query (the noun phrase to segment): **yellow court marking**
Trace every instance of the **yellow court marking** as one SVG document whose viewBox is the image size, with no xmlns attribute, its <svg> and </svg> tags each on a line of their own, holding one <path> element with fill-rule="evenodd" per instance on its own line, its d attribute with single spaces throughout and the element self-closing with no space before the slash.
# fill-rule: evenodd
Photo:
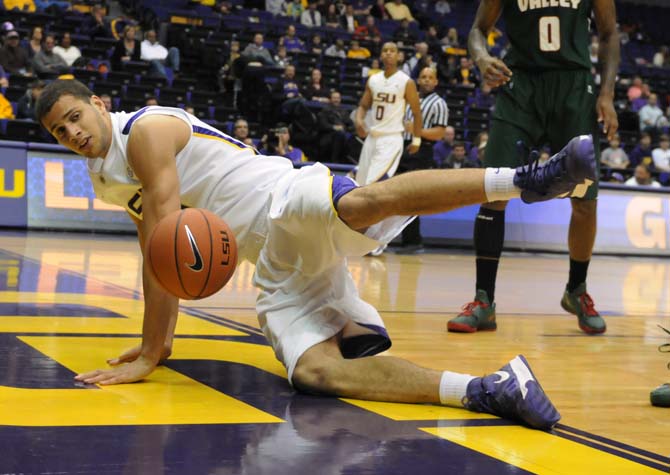
<svg viewBox="0 0 670 475">
<path fill-rule="evenodd" d="M 503 461 L 520 468 L 541 475 L 657 475 L 663 472 L 654 469 L 600 450 L 565 439 L 547 432 L 529 429 L 519 426 L 502 426 L 500 427 L 455 427 L 421 428 L 426 432 Z"/>
<path fill-rule="evenodd" d="M 22 332 L 43 333 L 103 333 L 118 334 L 141 333 L 144 307 L 143 301 L 139 300 L 84 294 L 13 292 L 0 292 L 0 303 L 64 304 L 88 306 L 104 309 L 122 315 L 127 318 L 115 318 L 88 316 L 76 317 L 54 317 L 0 316 L 0 333 L 18 333 Z M 230 336 L 247 336 L 248 334 L 180 312 L 176 330 L 177 334 Z"/>
<path fill-rule="evenodd" d="M 497 419 L 497 417 L 492 415 L 472 412 L 465 409 L 453 408 L 444 406 L 379 402 L 350 399 L 342 399 L 346 402 L 396 421 L 415 420 L 436 420 L 441 419 L 445 420 L 478 419 Z"/>
<path fill-rule="evenodd" d="M 73 389 L 29 389 L 0 387 L 0 418 L 2 425 L 34 426 L 189 424 L 278 423 L 282 420 L 165 367 L 160 367 L 142 383 L 86 389 L 75 388 L 73 379 Z M 51 337 L 22 337 L 20 339 L 78 374 L 103 366 L 106 359 L 137 343 L 135 339 L 125 338 L 74 337 Z M 212 340 L 180 339 L 175 346 L 175 358 L 188 359 L 202 359 L 237 362 L 250 365 L 285 378 L 284 368 L 278 363 L 269 347 L 255 344 Z"/>
</svg>

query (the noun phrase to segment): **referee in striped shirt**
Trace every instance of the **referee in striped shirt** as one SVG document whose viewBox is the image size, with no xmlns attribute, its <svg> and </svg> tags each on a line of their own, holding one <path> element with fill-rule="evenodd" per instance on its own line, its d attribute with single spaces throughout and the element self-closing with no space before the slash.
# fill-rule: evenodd
<svg viewBox="0 0 670 475">
<path fill-rule="evenodd" d="M 421 144 L 417 153 L 412 155 L 408 153 L 406 147 L 398 168 L 398 173 L 402 173 L 417 170 L 435 168 L 435 163 L 433 159 L 433 145 L 444 137 L 448 119 L 448 108 L 444 99 L 434 92 L 438 82 L 436 71 L 429 67 L 422 69 L 417 80 L 420 98 L 420 107 L 423 120 L 423 128 L 421 132 Z M 395 253 L 402 254 L 411 254 L 423 252 L 422 237 L 420 233 L 420 223 L 418 215 L 402 232 L 402 248 Z M 405 130 L 404 139 L 406 146 L 410 144 L 412 139 L 413 115 L 411 110 L 408 106 L 404 119 Z"/>
</svg>

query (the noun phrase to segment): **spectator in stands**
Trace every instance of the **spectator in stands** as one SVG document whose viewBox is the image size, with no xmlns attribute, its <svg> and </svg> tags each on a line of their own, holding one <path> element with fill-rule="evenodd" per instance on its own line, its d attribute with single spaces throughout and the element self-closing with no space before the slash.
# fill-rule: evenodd
<svg viewBox="0 0 670 475">
<path fill-rule="evenodd" d="M 460 65 L 459 67 L 452 76 L 450 80 L 451 84 L 474 88 L 478 85 L 479 81 L 477 77 L 477 72 L 473 66 L 471 60 L 467 57 L 464 56 L 460 58 Z"/>
<path fill-rule="evenodd" d="M 141 45 L 136 39 L 136 28 L 132 25 L 128 25 L 124 28 L 122 37 L 115 45 L 111 58 L 112 69 L 117 70 L 121 70 L 124 64 L 130 61 L 141 61 Z"/>
<path fill-rule="evenodd" d="M 213 7 L 216 13 L 217 13 L 222 16 L 229 15 L 232 11 L 233 7 L 231 2 L 226 0 L 218 2 L 217 3 L 214 7 Z"/>
<path fill-rule="evenodd" d="M 330 91 L 323 83 L 323 79 L 321 71 L 315 67 L 311 72 L 309 81 L 308 82 L 303 89 L 302 96 L 308 100 L 326 103 L 330 102 Z"/>
<path fill-rule="evenodd" d="M 443 45 L 445 51 L 449 53 L 449 49 L 457 49 L 462 48 L 462 42 L 459 35 L 458 30 L 454 27 L 448 28 L 447 34 L 442 40 Z"/>
<path fill-rule="evenodd" d="M 658 181 L 654 180 L 648 167 L 644 165 L 640 164 L 635 167 L 634 176 L 625 181 L 625 185 L 630 186 L 642 186 L 661 187 L 661 185 Z"/>
<path fill-rule="evenodd" d="M 631 103 L 642 95 L 642 88 L 643 82 L 641 76 L 635 76 L 632 81 L 632 82 L 627 91 L 627 95 L 628 99 Z"/>
<path fill-rule="evenodd" d="M 648 167 L 653 167 L 652 150 L 652 139 L 650 134 L 646 132 L 640 134 L 638 142 L 634 148 L 629 154 L 630 164 L 631 167 L 635 167 L 640 164 L 644 165 Z"/>
<path fill-rule="evenodd" d="M 279 123 L 275 129 L 271 129 L 262 139 L 263 147 L 260 153 L 267 155 L 276 155 L 283 156 L 289 159 L 295 164 L 307 161 L 307 158 L 304 154 L 301 149 L 294 147 L 290 144 L 290 135 L 288 127 L 284 124 Z"/>
<path fill-rule="evenodd" d="M 265 10 L 276 16 L 287 16 L 287 5 L 285 0 L 265 0 Z"/>
<path fill-rule="evenodd" d="M 19 43 L 20 39 L 19 33 L 14 30 L 7 32 L 5 43 L 0 52 L 0 63 L 6 72 L 11 75 L 14 74 L 26 76 L 30 76 L 32 73 L 32 66 L 28 54 L 25 49 L 21 47 Z"/>
<path fill-rule="evenodd" d="M 94 4 L 91 8 L 90 15 L 82 22 L 81 29 L 82 33 L 89 36 L 93 39 L 97 37 L 108 38 L 114 38 L 109 24 L 105 18 L 105 8 L 99 4 Z"/>
<path fill-rule="evenodd" d="M 180 68 L 180 52 L 178 48 L 174 47 L 166 48 L 158 42 L 156 31 L 152 29 L 145 32 L 145 40 L 141 42 L 141 60 L 149 62 L 151 66 L 153 75 L 166 78 L 168 77 L 166 67 L 171 68 L 175 75 L 179 74 Z"/>
<path fill-rule="evenodd" d="M 187 105 L 183 107 L 183 110 L 188 113 L 195 116 L 196 114 L 196 112 L 193 106 L 189 105 Z"/>
<path fill-rule="evenodd" d="M 308 5 L 308 9 L 304 11 L 301 15 L 300 20 L 301 24 L 307 27 L 318 27 L 322 26 L 322 20 L 321 13 L 317 9 L 317 3 L 315 0 L 311 0 Z"/>
<path fill-rule="evenodd" d="M 287 4 L 287 16 L 291 17 L 295 21 L 299 21 L 303 12 L 304 12 L 304 8 L 301 0 L 292 0 L 291 3 Z"/>
<path fill-rule="evenodd" d="M 343 58 L 343 59 L 347 57 L 347 52 L 344 47 L 344 41 L 341 39 L 337 39 L 332 45 L 327 48 L 324 53 L 326 56 Z"/>
<path fill-rule="evenodd" d="M 295 76 L 296 74 L 295 66 L 290 64 L 286 66 L 283 77 L 282 86 L 283 99 L 295 99 L 301 97 L 299 86 Z"/>
<path fill-rule="evenodd" d="M 386 3 L 385 6 L 386 10 L 391 18 L 396 21 L 405 20 L 412 22 L 416 21 L 413 16 L 409 8 L 400 0 L 394 0 Z"/>
<path fill-rule="evenodd" d="M 443 163 L 441 168 L 457 169 L 460 168 L 475 168 L 478 166 L 469 160 L 466 155 L 466 150 L 464 142 L 455 142 L 451 153 Z"/>
<path fill-rule="evenodd" d="M 381 69 L 380 65 L 380 61 L 376 57 L 372 59 L 370 66 L 364 66 L 362 69 L 362 75 L 365 79 L 383 70 Z"/>
<path fill-rule="evenodd" d="M 440 15 L 446 15 L 450 13 L 451 13 L 451 7 L 448 2 L 447 0 L 437 0 L 434 7 L 436 13 Z"/>
<path fill-rule="evenodd" d="M 663 112 L 657 103 L 658 101 L 656 93 L 653 93 L 649 95 L 648 103 L 638 111 L 639 118 L 640 130 L 644 132 L 648 132 L 655 136 L 657 135 L 662 127 L 667 126 L 667 120 L 663 114 Z"/>
<path fill-rule="evenodd" d="M 429 52 L 433 57 L 437 58 L 443 53 L 442 47 L 442 43 L 437 27 L 434 25 L 430 25 L 427 30 L 424 40 L 428 45 Z"/>
<path fill-rule="evenodd" d="M 330 3 L 327 8 L 326 14 L 325 14 L 323 19 L 326 27 L 334 28 L 338 28 L 341 26 L 340 21 L 340 15 L 337 9 L 337 7 L 334 3 Z"/>
<path fill-rule="evenodd" d="M 399 26 L 395 31 L 393 35 L 393 40 L 403 45 L 409 45 L 413 44 L 416 39 L 416 35 L 411 31 L 409 25 L 409 21 L 405 20 L 402 20 Z"/>
<path fill-rule="evenodd" d="M 667 134 L 662 134 L 659 140 L 659 147 L 654 149 L 652 152 L 652 157 L 654 164 L 655 170 L 666 172 L 670 172 L 670 139 Z"/>
<path fill-rule="evenodd" d="M 341 95 L 339 91 L 330 90 L 330 103 L 320 110 L 317 116 L 319 127 L 319 157 L 328 162 L 333 163 L 351 163 L 347 156 L 346 145 L 348 132 L 353 131 L 353 123 L 350 116 L 350 111 L 342 107 L 341 100 Z"/>
<path fill-rule="evenodd" d="M 354 32 L 354 38 L 361 40 L 371 40 L 375 36 L 380 36 L 381 34 L 375 23 L 375 18 L 369 14 L 366 18 L 366 23 L 357 27 Z"/>
<path fill-rule="evenodd" d="M 425 67 L 429 67 L 430 65 L 425 63 L 428 56 L 428 45 L 424 42 L 420 42 L 415 45 L 414 50 L 414 54 L 407 59 L 404 63 L 402 69 L 407 75 L 414 79 L 418 77 L 420 71 Z"/>
<path fill-rule="evenodd" d="M 145 106 L 158 106 L 159 104 L 157 97 L 153 96 L 148 96 L 145 101 Z"/>
<path fill-rule="evenodd" d="M 2 92 L 0 92 L 0 119 L 10 119 L 10 120 L 15 118 L 13 109 L 10 101 L 6 98 Z"/>
<path fill-rule="evenodd" d="M 480 168 L 482 165 L 481 159 L 480 159 L 487 144 L 489 135 L 487 131 L 482 131 L 477 134 L 468 153 L 468 160 L 475 165 Z"/>
<path fill-rule="evenodd" d="M 324 48 L 324 43 L 323 43 L 321 35 L 317 34 L 314 34 L 311 39 L 310 43 L 308 47 L 308 51 L 313 54 L 320 56 L 323 52 Z"/>
<path fill-rule="evenodd" d="M 304 42 L 296 35 L 296 29 L 294 25 L 289 25 L 286 30 L 286 34 L 279 39 L 279 45 L 286 47 L 287 52 L 305 52 L 306 50 Z"/>
<path fill-rule="evenodd" d="M 244 119 L 240 118 L 235 121 L 233 128 L 233 138 L 245 144 L 249 145 L 254 146 L 254 142 L 249 135 L 249 127 L 248 122 Z"/>
<path fill-rule="evenodd" d="M 236 40 L 232 40 L 230 43 L 228 59 L 219 72 L 219 86 L 222 91 L 233 91 L 238 90 L 242 87 L 239 83 L 241 78 L 239 75 L 239 68 L 236 68 L 236 62 L 241 55 L 240 52 L 240 43 Z M 236 88 L 235 86 L 236 80 L 238 83 Z"/>
<path fill-rule="evenodd" d="M 367 59 L 372 55 L 368 49 L 361 46 L 358 40 L 352 40 L 351 42 L 349 51 L 347 53 L 347 58 L 356 59 Z"/>
<path fill-rule="evenodd" d="M 113 112 L 113 104 L 112 97 L 108 94 L 102 94 L 99 96 L 103 103 L 107 112 Z"/>
<path fill-rule="evenodd" d="M 609 145 L 606 149 L 602 151 L 600 160 L 602 165 L 611 169 L 619 169 L 619 170 L 628 168 L 629 164 L 629 159 L 627 154 L 620 146 L 620 137 L 617 135 L 609 141 Z"/>
<path fill-rule="evenodd" d="M 30 36 L 27 42 L 24 46 L 25 47 L 29 57 L 32 60 L 36 54 L 42 50 L 44 38 L 43 28 L 40 26 L 34 26 L 31 31 Z"/>
<path fill-rule="evenodd" d="M 658 52 L 655 53 L 653 57 L 653 65 L 657 67 L 670 67 L 670 49 L 666 46 L 661 46 Z"/>
<path fill-rule="evenodd" d="M 63 74 L 69 71 L 69 67 L 63 58 L 54 52 L 55 42 L 55 36 L 49 33 L 45 38 L 42 50 L 35 54 L 32 62 L 33 64 L 33 69 L 37 75 L 47 76 L 51 74 Z"/>
<path fill-rule="evenodd" d="M 631 104 L 630 110 L 634 112 L 639 112 L 648 102 L 651 91 L 649 86 L 646 82 L 641 85 L 641 92 L 640 96 L 633 100 Z"/>
<path fill-rule="evenodd" d="M 445 129 L 444 137 L 433 146 L 433 158 L 438 168 L 442 168 L 447 158 L 452 152 L 455 141 L 455 130 L 453 126 L 447 126 Z"/>
<path fill-rule="evenodd" d="M 61 37 L 59 45 L 55 46 L 53 51 L 57 54 L 63 58 L 68 66 L 72 66 L 75 61 L 81 57 L 81 52 L 78 47 L 72 45 L 70 32 L 64 32 Z"/>
<path fill-rule="evenodd" d="M 277 47 L 277 52 L 273 57 L 275 64 L 279 67 L 284 68 L 290 63 L 290 59 L 287 55 L 286 47 L 282 45 Z"/>
<path fill-rule="evenodd" d="M 376 0 L 375 4 L 370 8 L 369 13 L 378 20 L 390 20 L 391 18 L 386 8 L 385 4 L 385 0 Z"/>
<path fill-rule="evenodd" d="M 271 66 L 275 64 L 273 59 L 268 49 L 263 44 L 264 38 L 261 33 L 256 33 L 254 36 L 253 42 L 247 45 L 241 55 L 249 62 L 259 62 L 265 65 L 269 65 Z"/>
<path fill-rule="evenodd" d="M 36 120 L 34 107 L 46 84 L 40 80 L 35 80 L 29 84 L 25 93 L 18 101 L 16 109 L 16 118 L 21 119 L 34 121 Z"/>
<path fill-rule="evenodd" d="M 346 31 L 353 34 L 355 30 L 358 26 L 358 22 L 355 17 L 354 12 L 353 6 L 351 4 L 347 4 L 345 8 L 344 14 L 340 17 L 340 21 L 341 25 Z"/>
<path fill-rule="evenodd" d="M 5 88 L 9 86 L 9 79 L 7 74 L 3 67 L 0 64 L 0 88 Z"/>
</svg>

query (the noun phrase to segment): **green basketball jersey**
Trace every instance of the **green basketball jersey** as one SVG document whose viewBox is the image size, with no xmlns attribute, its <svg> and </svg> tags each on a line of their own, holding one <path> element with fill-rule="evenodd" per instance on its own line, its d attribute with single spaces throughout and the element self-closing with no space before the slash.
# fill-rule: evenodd
<svg viewBox="0 0 670 475">
<path fill-rule="evenodd" d="M 503 4 L 502 16 L 505 23 L 505 30 L 510 42 L 510 49 L 504 60 L 510 67 L 528 70 L 563 70 L 590 69 L 591 65 L 588 48 L 590 41 L 589 23 L 593 0 L 502 0 Z"/>
</svg>

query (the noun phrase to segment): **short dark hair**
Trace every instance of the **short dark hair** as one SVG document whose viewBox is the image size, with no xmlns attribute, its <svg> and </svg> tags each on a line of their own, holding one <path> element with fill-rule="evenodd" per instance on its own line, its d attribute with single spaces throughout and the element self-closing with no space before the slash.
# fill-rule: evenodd
<svg viewBox="0 0 670 475">
<path fill-rule="evenodd" d="M 455 141 L 453 144 L 452 150 L 458 147 L 462 147 L 462 148 L 466 149 L 465 143 L 461 141 Z"/>
<path fill-rule="evenodd" d="M 85 102 L 89 102 L 94 93 L 86 86 L 82 83 L 76 80 L 55 80 L 45 87 L 36 104 L 35 113 L 37 119 L 40 124 L 44 116 L 48 114 L 58 100 L 65 95 L 70 95 Z"/>
</svg>

